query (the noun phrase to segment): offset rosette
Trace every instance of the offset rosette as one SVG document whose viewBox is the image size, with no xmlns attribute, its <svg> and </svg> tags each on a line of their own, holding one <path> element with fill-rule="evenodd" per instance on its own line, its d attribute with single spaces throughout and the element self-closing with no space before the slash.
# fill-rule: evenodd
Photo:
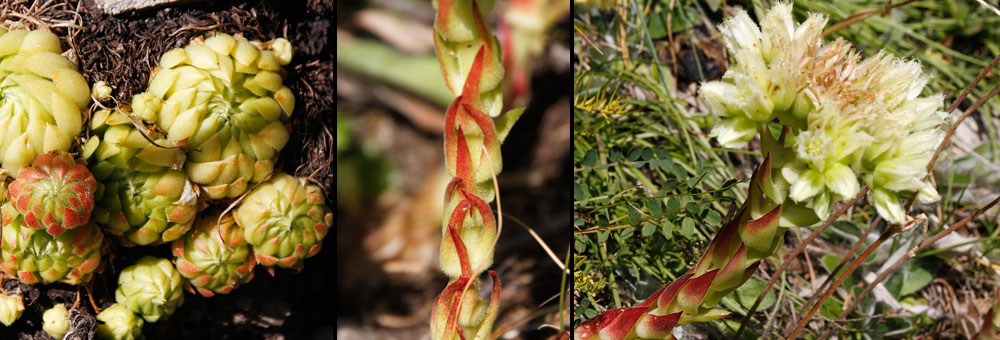
<svg viewBox="0 0 1000 340">
<path fill-rule="evenodd" d="M 333 222 L 333 214 L 325 205 L 324 196 L 318 187 L 307 184 L 305 180 L 281 172 L 246 196 L 234 213 L 235 220 L 243 229 L 245 239 L 253 248 L 253 252 L 258 262 L 265 266 L 277 266 L 286 268 L 301 269 L 304 259 L 312 256 L 319 252 L 324 238 Z"/>
<path fill-rule="evenodd" d="M 103 109 L 96 111 L 91 119 L 91 136 L 83 146 L 83 156 L 89 160 L 88 166 L 98 178 L 105 177 L 116 169 L 147 172 L 155 172 L 168 168 L 175 168 L 180 169 L 185 158 L 184 152 L 163 136 L 157 129 L 147 127 L 138 121 L 134 122 L 121 111 Z M 136 128 L 137 123 L 142 129 Z"/>
<path fill-rule="evenodd" d="M 0 294 L 0 323 L 3 323 L 5 326 L 9 326 L 19 319 L 25 308 L 21 294 L 14 295 Z"/>
<path fill-rule="evenodd" d="M 183 278 L 169 260 L 146 256 L 137 261 L 137 263 L 121 271 L 115 296 L 117 303 L 122 305 L 131 312 L 139 315 L 148 322 L 156 322 L 162 317 L 168 316 L 173 313 L 175 309 L 183 303 Z"/>
<path fill-rule="evenodd" d="M 100 339 L 128 340 L 143 339 L 142 330 L 144 323 L 142 318 L 138 316 L 120 303 L 116 303 L 101 311 L 95 318 L 102 323 L 97 326 L 97 334 Z"/>
<path fill-rule="evenodd" d="M 151 129 L 139 124 L 146 132 L 140 131 L 126 115 L 119 111 L 99 110 L 92 119 L 92 136 L 83 147 L 83 155 L 90 160 L 89 166 L 99 181 L 94 216 L 95 221 L 109 233 L 119 236 L 126 246 L 157 244 L 173 241 L 190 229 L 197 211 L 198 189 L 189 179 L 185 172 L 170 167 L 179 167 L 185 157 L 182 151 Z"/>
<path fill-rule="evenodd" d="M 95 210 L 95 221 L 108 232 L 119 237 L 126 246 L 160 244 L 176 240 L 191 228 L 197 212 L 197 189 L 188 179 L 185 173 L 179 170 L 165 169 L 155 172 L 128 171 L 119 169 L 101 179 L 102 183 L 97 206 Z"/>
<path fill-rule="evenodd" d="M 200 185 L 208 198 L 216 199 L 236 197 L 244 193 L 249 184 L 261 181 L 273 170 L 274 160 L 290 137 L 283 122 L 289 118 L 294 108 L 294 98 L 290 90 L 282 84 L 282 66 L 291 60 L 291 44 L 280 38 L 268 43 L 251 42 L 238 35 L 219 34 L 204 40 L 196 39 L 185 47 L 169 51 L 161 57 L 159 68 L 152 76 L 147 92 L 136 96 L 133 101 L 133 112 L 138 116 L 155 123 L 166 133 L 166 138 L 174 143 L 187 146 L 187 160 L 184 167 L 192 181 Z"/>
<path fill-rule="evenodd" d="M 0 250 L 2 257 L 0 269 L 28 284 L 60 282 L 71 284 L 79 284 L 87 282 L 99 265 L 101 257 L 100 250 L 104 237 L 100 229 L 92 222 L 62 233 L 58 236 L 53 236 L 43 230 L 27 227 L 22 217 L 9 202 L 4 204 L 0 213 L 3 223 Z"/>
<path fill-rule="evenodd" d="M 55 339 L 62 339 L 69 329 L 70 323 L 68 312 L 64 304 L 57 304 L 43 313 L 43 330 Z"/>
<path fill-rule="evenodd" d="M 53 150 L 68 151 L 83 128 L 83 111 L 90 102 L 90 88 L 86 80 L 77 70 L 77 65 L 63 56 L 60 41 L 53 33 L 43 30 L 16 30 L 10 31 L 0 28 L 0 163 L 5 170 L 15 176 L 22 167 L 29 165 L 38 155 Z"/>
<path fill-rule="evenodd" d="M 218 294 L 227 294 L 235 288 L 253 279 L 253 270 L 256 263 L 251 247 L 245 240 L 242 228 L 236 224 L 232 216 L 228 214 L 219 219 L 219 213 L 212 213 L 200 218 L 193 230 L 171 244 L 177 269 L 201 295 L 208 297 Z"/>
<path fill-rule="evenodd" d="M 18 178 L 9 185 L 10 198 L 16 211 L 23 216 L 24 226 L 36 229 L 43 229 L 56 238 L 66 231 L 85 224 L 89 221 L 94 205 L 94 193 L 97 188 L 97 182 L 86 166 L 74 159 L 72 155 L 62 151 L 54 150 L 38 156 L 30 166 L 22 169 L 18 174 Z"/>
</svg>

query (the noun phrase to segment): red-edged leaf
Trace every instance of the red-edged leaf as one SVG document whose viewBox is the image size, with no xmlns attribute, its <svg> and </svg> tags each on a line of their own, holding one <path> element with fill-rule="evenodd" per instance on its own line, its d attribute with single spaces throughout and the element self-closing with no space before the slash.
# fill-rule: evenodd
<svg viewBox="0 0 1000 340">
<path fill-rule="evenodd" d="M 739 225 L 748 213 L 747 206 L 744 204 L 734 218 L 719 230 L 706 251 L 695 267 L 695 272 L 699 273 L 703 273 L 711 268 L 717 268 L 725 263 L 732 253 L 734 249 L 741 243 L 736 241 L 738 241 L 738 233 Z"/>
<path fill-rule="evenodd" d="M 660 296 L 658 300 L 658 307 L 663 308 L 667 307 L 673 301 L 677 294 L 679 290 L 694 274 L 690 272 L 683 275 L 664 287 L 662 290 L 664 292 Z"/>
<path fill-rule="evenodd" d="M 461 103 L 466 113 L 475 120 L 477 125 L 483 133 L 484 137 L 483 143 L 488 149 L 499 148 L 499 144 L 497 139 L 495 126 L 493 120 L 487 115 L 480 110 L 471 105 L 466 103 Z"/>
<path fill-rule="evenodd" d="M 712 282 L 718 272 L 718 268 L 697 277 L 691 279 L 681 287 L 676 299 L 680 308 L 684 311 L 690 314 L 696 314 L 698 309 Z"/>
<path fill-rule="evenodd" d="M 462 184 L 462 179 L 458 177 L 453 177 L 450 181 L 446 187 L 445 193 L 445 197 L 444 202 L 446 204 L 451 201 L 451 198 L 458 188 L 459 189 Z"/>
<path fill-rule="evenodd" d="M 463 193 L 467 199 L 467 201 L 471 202 L 472 204 L 480 214 L 483 221 L 483 231 L 487 230 L 486 228 L 496 229 L 496 221 L 491 209 L 486 202 L 481 199 L 470 192 L 463 190 Z"/>
<path fill-rule="evenodd" d="M 599 331 L 600 339 L 605 340 L 622 340 L 630 333 L 639 319 L 647 310 L 647 308 L 641 307 L 633 307 L 631 308 L 625 308 L 623 312 L 620 315 L 605 326 L 600 328 Z"/>
<path fill-rule="evenodd" d="M 445 130 L 444 128 L 446 163 L 449 166 L 453 166 L 456 164 L 457 152 L 456 148 L 457 144 L 457 131 L 456 120 L 459 113 L 460 103 L 462 95 L 459 95 L 449 106 L 445 115 Z"/>
<path fill-rule="evenodd" d="M 467 278 L 471 276 L 471 269 L 469 257 L 467 249 L 459 234 L 470 204 L 470 200 L 463 200 L 453 211 L 448 224 L 448 229 L 451 239 L 459 258 L 463 278 Z"/>
<path fill-rule="evenodd" d="M 747 265 L 747 258 L 745 245 L 741 245 L 734 255 L 730 259 L 726 265 L 722 269 L 713 281 L 712 289 L 716 290 L 723 290 L 737 286 L 742 284 L 744 275 Z"/>
<path fill-rule="evenodd" d="M 574 328 L 574 339 L 583 340 L 588 340 L 597 335 L 601 328 L 602 328 L 611 322 L 619 315 L 625 311 L 625 307 L 621 309 L 617 309 L 609 310 L 579 325 Z"/>
<path fill-rule="evenodd" d="M 468 75 L 463 86 L 462 95 L 462 99 L 456 98 L 456 101 L 461 100 L 462 104 L 472 104 L 476 102 L 479 96 L 479 88 L 483 65 L 483 60 L 486 47 L 481 45 L 474 59 Z"/>
<path fill-rule="evenodd" d="M 772 248 L 778 228 L 778 224 L 781 213 L 781 206 L 779 205 L 766 214 L 755 220 L 751 220 L 740 225 L 739 231 L 740 237 L 745 244 L 751 248 L 758 251 L 765 252 Z"/>
<path fill-rule="evenodd" d="M 638 322 L 636 329 L 636 333 L 640 338 L 657 339 L 661 339 L 666 337 L 677 324 L 681 316 L 682 312 L 677 312 L 661 316 L 649 314 L 642 316 Z"/>
</svg>

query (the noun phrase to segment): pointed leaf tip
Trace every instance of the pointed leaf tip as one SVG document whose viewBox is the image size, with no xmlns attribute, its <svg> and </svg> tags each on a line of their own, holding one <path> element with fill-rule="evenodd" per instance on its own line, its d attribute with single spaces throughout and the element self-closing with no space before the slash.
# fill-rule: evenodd
<svg viewBox="0 0 1000 340">
<path fill-rule="evenodd" d="M 697 314 L 698 309 L 712 282 L 720 270 L 716 269 L 694 278 L 690 279 L 686 284 L 681 287 L 677 297 L 678 306 L 684 311 L 690 314 Z"/>
<path fill-rule="evenodd" d="M 599 338 L 603 340 L 622 340 L 627 337 L 640 318 L 648 309 L 644 307 L 633 307 L 631 308 L 625 308 L 623 312 L 615 319 L 599 330 Z"/>
<path fill-rule="evenodd" d="M 640 319 L 636 328 L 636 333 L 640 338 L 656 339 L 665 338 L 670 334 L 672 329 L 676 326 L 680 319 L 682 312 L 677 312 L 661 316 L 649 314 L 645 315 Z"/>
<path fill-rule="evenodd" d="M 741 224 L 739 228 L 740 237 L 746 245 L 757 251 L 766 252 L 772 248 L 776 235 L 781 214 L 781 206 L 779 205 L 766 214 L 755 220 L 751 220 Z"/>
</svg>

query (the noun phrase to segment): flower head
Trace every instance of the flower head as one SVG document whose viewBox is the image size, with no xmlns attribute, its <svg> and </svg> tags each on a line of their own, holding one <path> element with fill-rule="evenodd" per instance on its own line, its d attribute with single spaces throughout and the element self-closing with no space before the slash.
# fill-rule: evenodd
<svg viewBox="0 0 1000 340">
<path fill-rule="evenodd" d="M 788 128 L 783 134 L 783 143 L 770 143 L 766 151 L 792 155 L 776 162 L 775 183 L 788 186 L 788 196 L 796 204 L 812 209 L 818 217 L 824 217 L 835 201 L 849 199 L 859 191 L 862 183 L 873 187 L 871 198 L 881 216 L 891 223 L 905 223 L 905 214 L 899 204 L 901 195 L 917 193 L 922 203 L 937 200 L 936 189 L 924 179 L 926 166 L 944 135 L 939 128 L 947 115 L 940 111 L 943 99 L 942 95 L 920 96 L 929 79 L 917 62 L 897 58 L 882 52 L 866 59 L 842 38 L 824 45 L 820 36 L 827 18 L 814 13 L 803 23 L 797 25 L 791 15 L 791 4 L 780 3 L 766 12 L 759 27 L 742 11 L 719 26 L 726 46 L 735 62 L 721 80 L 703 84 L 700 94 L 713 112 L 722 117 L 709 134 L 725 147 L 741 147 L 754 138 L 758 130 L 776 120 Z"/>
</svg>

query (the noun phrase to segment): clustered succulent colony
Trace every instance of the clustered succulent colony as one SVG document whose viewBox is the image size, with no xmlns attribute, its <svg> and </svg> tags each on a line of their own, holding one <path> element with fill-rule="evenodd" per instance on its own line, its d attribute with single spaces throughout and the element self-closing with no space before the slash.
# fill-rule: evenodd
<svg viewBox="0 0 1000 340">
<path fill-rule="evenodd" d="M 501 169 L 500 145 L 522 111 L 517 109 L 501 114 L 503 104 L 501 86 L 503 76 L 502 53 L 498 41 L 486 25 L 483 16 L 492 6 L 492 1 L 460 0 L 435 0 L 434 5 L 437 10 L 434 26 L 435 45 L 446 83 L 456 97 L 446 112 L 444 138 L 444 147 L 447 169 L 452 178 L 446 189 L 444 218 L 442 223 L 441 268 L 451 279 L 448 285 L 435 301 L 431 318 L 431 338 L 437 340 L 470 339 L 485 339 L 489 337 L 499 307 L 500 287 L 499 279 L 493 271 L 489 271 L 493 284 L 491 298 L 487 300 L 481 298 L 479 277 L 492 263 L 492 256 L 496 240 L 499 235 L 498 222 L 489 205 L 496 195 L 493 178 Z"/>
<path fill-rule="evenodd" d="M 944 135 L 939 127 L 947 117 L 941 110 L 943 96 L 920 97 L 927 80 L 916 62 L 904 61 L 883 53 L 864 59 L 842 38 L 824 46 L 820 35 L 827 19 L 817 13 L 801 24 L 794 23 L 791 4 L 777 3 L 764 15 L 759 28 L 743 10 L 720 26 L 725 43 L 735 62 L 720 80 L 703 84 L 699 93 L 721 120 L 710 132 L 725 147 L 743 147 L 759 133 L 762 152 L 767 155 L 750 182 L 749 195 L 732 220 L 720 229 L 695 267 L 636 306 L 610 310 L 575 327 L 576 339 L 622 340 L 627 339 L 671 339 L 674 326 L 726 317 L 730 313 L 710 308 L 752 276 L 763 258 L 774 254 L 782 243 L 784 232 L 792 226 L 810 226 L 829 216 L 833 203 L 857 196 L 862 182 L 873 188 L 869 197 L 881 217 L 892 225 L 907 222 L 901 198 L 917 192 L 918 201 L 931 202 L 938 198 L 935 187 L 923 179 L 926 166 Z"/>
<path fill-rule="evenodd" d="M 106 233 L 126 247 L 172 243 L 173 260 L 146 256 L 120 272 L 114 304 L 97 314 L 99 337 L 107 339 L 140 339 L 142 326 L 166 318 L 183 303 L 185 287 L 207 297 L 228 292 L 253 278 L 253 270 L 259 263 L 273 273 L 273 266 L 302 270 L 304 259 L 316 255 L 333 220 L 320 188 L 285 173 L 275 173 L 275 159 L 290 137 L 286 123 L 294 109 L 294 95 L 283 83 L 284 69 L 292 57 L 292 44 L 280 38 L 264 43 L 220 33 L 165 53 L 151 77 L 147 91 L 134 96 L 131 107 L 105 108 L 89 114 L 91 96 L 99 100 L 110 97 L 111 87 L 99 81 L 92 90 L 73 62 L 63 56 L 59 38 L 47 30 L 0 30 L 0 167 L 14 181 L 2 183 L 0 270 L 28 284 L 63 283 L 85 285 L 101 267 Z M 45 331 L 59 339 L 70 330 L 67 307 L 59 304 L 44 313 Z M 25 309 L 19 293 L 0 294 L 0 322 L 10 326 Z M 225 207 L 240 196 L 231 214 L 209 206 Z M 80 137 L 89 118 L 89 138 Z"/>
</svg>

